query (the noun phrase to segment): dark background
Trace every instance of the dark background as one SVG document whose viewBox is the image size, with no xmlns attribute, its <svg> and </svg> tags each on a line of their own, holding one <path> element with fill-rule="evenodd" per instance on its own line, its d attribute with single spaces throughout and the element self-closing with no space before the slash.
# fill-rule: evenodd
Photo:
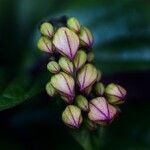
<svg viewBox="0 0 150 150">
<path fill-rule="evenodd" d="M 46 94 L 44 90 L 46 81 L 49 79 L 49 74 L 46 68 L 47 57 L 36 48 L 36 41 L 39 35 L 38 30 L 38 26 L 42 20 L 53 17 L 64 15 L 77 17 L 81 23 L 90 28 L 94 35 L 95 39 L 94 49 L 96 66 L 102 70 L 103 74 L 102 81 L 106 84 L 110 82 L 115 82 L 125 87 L 128 91 L 128 95 L 125 104 L 121 105 L 122 112 L 118 118 L 109 126 L 105 128 L 105 134 L 102 140 L 102 149 L 107 150 L 150 150 L 150 61 L 150 0 L 144 0 L 73 0 L 0 0 L 0 111 L 0 150 L 8 150 L 12 149 L 19 150 L 58 150 L 62 149 L 69 150 L 81 150 L 83 149 L 70 134 L 67 128 L 61 123 L 61 109 L 55 99 L 50 99 Z"/>
</svg>

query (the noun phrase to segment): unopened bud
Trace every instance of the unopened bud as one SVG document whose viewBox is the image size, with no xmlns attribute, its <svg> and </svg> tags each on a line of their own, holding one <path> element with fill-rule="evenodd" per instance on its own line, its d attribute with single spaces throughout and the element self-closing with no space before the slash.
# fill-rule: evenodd
<svg viewBox="0 0 150 150">
<path fill-rule="evenodd" d="M 89 119 L 95 122 L 96 123 L 104 125 L 107 124 L 111 123 L 114 118 L 115 118 L 117 114 L 117 110 L 114 106 L 110 105 L 104 97 L 98 97 L 90 101 L 89 106 L 90 110 L 88 115 Z"/>
<path fill-rule="evenodd" d="M 95 67 L 91 64 L 86 64 L 86 65 L 82 67 L 80 71 L 78 73 L 77 78 L 78 84 L 80 88 L 80 91 L 83 91 L 84 90 L 95 83 L 97 76 L 97 71 Z"/>
<path fill-rule="evenodd" d="M 68 105 L 62 114 L 62 119 L 65 124 L 70 127 L 75 128 L 79 128 L 81 125 L 83 119 L 81 114 L 81 110 L 76 106 L 72 105 Z"/>
<path fill-rule="evenodd" d="M 94 89 L 95 87 L 95 91 L 97 95 L 98 96 L 102 96 L 103 95 L 105 91 L 105 87 L 104 87 L 103 83 L 99 82 L 95 84 Z"/>
<path fill-rule="evenodd" d="M 73 64 L 69 59 L 65 57 L 61 57 L 59 60 L 59 64 L 63 71 L 70 74 L 73 74 L 74 70 L 73 71 L 74 67 L 73 69 Z"/>
<path fill-rule="evenodd" d="M 89 52 L 87 56 L 87 60 L 88 62 L 92 62 L 94 59 L 94 53 L 93 52 Z"/>
<path fill-rule="evenodd" d="M 54 36 L 53 43 L 56 48 L 62 55 L 66 56 L 70 59 L 73 60 L 76 53 L 78 49 L 79 45 L 79 39 L 76 33 L 75 33 L 69 29 L 65 27 L 62 27 L 58 29 Z"/>
<path fill-rule="evenodd" d="M 54 96 L 56 94 L 56 90 L 54 88 L 49 81 L 46 85 L 46 91 L 49 96 Z"/>
<path fill-rule="evenodd" d="M 97 70 L 97 77 L 96 81 L 99 82 L 101 79 L 102 75 L 100 70 Z"/>
<path fill-rule="evenodd" d="M 47 69 L 52 73 L 58 73 L 60 71 L 60 67 L 58 63 L 55 61 L 50 61 L 47 65 Z"/>
<path fill-rule="evenodd" d="M 74 92 L 75 84 L 74 79 L 69 75 L 63 72 L 61 72 L 57 74 L 52 76 L 51 79 L 51 83 L 54 88 L 59 92 L 62 93 L 71 100 L 73 100 L 73 99 L 75 95 L 75 90 Z"/>
<path fill-rule="evenodd" d="M 74 63 L 76 70 L 80 69 L 85 63 L 87 59 L 87 53 L 86 55 L 85 51 L 81 50 L 79 50 L 76 55 L 74 59 Z"/>
<path fill-rule="evenodd" d="M 79 38 L 81 42 L 82 47 L 83 46 L 87 46 L 85 47 L 91 48 L 93 44 L 93 36 L 89 29 L 85 28 L 87 27 L 82 27 L 80 31 Z"/>
<path fill-rule="evenodd" d="M 84 111 L 88 111 L 89 110 L 88 101 L 89 100 L 85 99 L 87 98 L 81 95 L 78 95 L 75 100 L 76 103 L 79 108 Z"/>
<path fill-rule="evenodd" d="M 46 37 L 43 36 L 41 37 L 40 38 L 37 45 L 40 50 L 45 52 L 52 53 L 53 53 L 53 49 L 52 42 L 50 41 L 51 40 Z"/>
<path fill-rule="evenodd" d="M 105 90 L 105 92 L 107 96 L 109 102 L 113 104 L 122 104 L 124 102 L 124 98 L 125 98 L 127 92 L 126 91 L 124 88 L 117 84 L 112 83 L 108 85 L 107 86 Z"/>
<path fill-rule="evenodd" d="M 51 38 L 53 35 L 53 27 L 50 23 L 46 22 L 42 24 L 40 28 L 41 33 L 45 36 L 47 36 Z"/>
<path fill-rule="evenodd" d="M 68 28 L 74 31 L 75 32 L 79 32 L 80 30 L 80 24 L 78 20 L 76 18 L 72 17 L 68 19 L 67 24 Z"/>
</svg>

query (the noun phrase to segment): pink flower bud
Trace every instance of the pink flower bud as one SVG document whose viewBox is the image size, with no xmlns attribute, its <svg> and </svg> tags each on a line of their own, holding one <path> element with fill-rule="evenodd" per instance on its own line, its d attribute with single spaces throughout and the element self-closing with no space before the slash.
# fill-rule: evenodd
<svg viewBox="0 0 150 150">
<path fill-rule="evenodd" d="M 111 123 L 113 119 L 114 119 L 117 114 L 117 110 L 114 106 L 110 105 L 104 97 L 98 97 L 94 99 L 90 101 L 90 102 L 89 106 L 90 110 L 88 115 L 89 119 L 99 124 L 106 124 Z"/>
<path fill-rule="evenodd" d="M 83 119 L 81 114 L 81 110 L 76 106 L 72 105 L 68 105 L 62 114 L 62 119 L 65 124 L 70 127 L 75 128 L 79 128 L 81 124 Z"/>
<path fill-rule="evenodd" d="M 58 29 L 54 36 L 53 43 L 56 48 L 62 55 L 66 56 L 70 59 L 72 60 L 74 57 L 78 49 L 79 45 L 79 39 L 77 35 L 75 34 L 77 33 L 75 33 L 69 29 L 65 27 L 62 27 Z"/>
<path fill-rule="evenodd" d="M 51 83 L 54 88 L 59 92 L 63 94 L 63 95 L 67 97 L 71 100 L 73 100 L 73 99 L 75 95 L 74 91 L 75 83 L 73 78 L 69 75 L 63 72 L 61 72 L 57 74 L 52 76 L 51 79 Z"/>
<path fill-rule="evenodd" d="M 113 104 L 122 104 L 124 102 L 124 98 L 125 98 L 127 92 L 126 91 L 124 88 L 116 84 L 112 83 L 108 85 L 107 86 L 105 92 L 109 102 Z"/>
<path fill-rule="evenodd" d="M 78 73 L 77 78 L 78 84 L 80 88 L 80 91 L 83 91 L 84 90 L 95 83 L 97 76 L 97 71 L 95 67 L 91 64 L 86 64 L 85 67 L 84 65 L 82 69 L 81 67 L 81 69 Z"/>
</svg>

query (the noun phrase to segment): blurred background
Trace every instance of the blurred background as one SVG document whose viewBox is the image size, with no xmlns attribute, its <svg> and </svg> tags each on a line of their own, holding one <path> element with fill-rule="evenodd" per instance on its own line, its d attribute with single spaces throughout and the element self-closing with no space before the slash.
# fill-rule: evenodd
<svg viewBox="0 0 150 150">
<path fill-rule="evenodd" d="M 120 115 L 110 126 L 106 127 L 104 136 L 101 140 L 103 150 L 150 150 L 150 94 L 149 96 L 150 84 L 150 0 L 91 0 L 40 0 L 0 0 L 0 111 L 0 150 L 11 150 L 9 149 L 21 150 L 83 150 L 82 146 L 71 136 L 67 128 L 61 123 L 61 109 L 56 103 L 55 99 L 51 99 L 47 96 L 45 90 L 45 84 L 49 78 L 49 74 L 46 68 L 47 57 L 37 49 L 36 42 L 38 35 L 38 26 L 42 20 L 53 17 L 58 17 L 64 15 L 76 17 L 81 23 L 89 28 L 93 32 L 95 39 L 94 49 L 96 66 L 102 70 L 103 74 L 102 81 L 106 84 L 110 82 L 115 82 L 125 87 L 128 91 L 128 95 L 125 104 L 121 106 L 122 112 Z"/>
</svg>

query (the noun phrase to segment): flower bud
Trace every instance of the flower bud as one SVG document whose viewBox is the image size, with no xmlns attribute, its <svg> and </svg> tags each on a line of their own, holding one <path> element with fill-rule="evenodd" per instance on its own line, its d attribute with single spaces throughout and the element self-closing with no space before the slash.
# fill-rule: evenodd
<svg viewBox="0 0 150 150">
<path fill-rule="evenodd" d="M 40 28 L 41 33 L 45 36 L 47 36 L 51 38 L 53 35 L 53 27 L 50 23 L 46 22 L 42 24 Z"/>
<path fill-rule="evenodd" d="M 75 32 L 79 32 L 80 30 L 80 24 L 78 20 L 76 18 L 72 17 L 68 19 L 67 24 L 68 28 L 74 31 Z"/>
<path fill-rule="evenodd" d="M 97 97 L 90 101 L 89 106 L 90 110 L 88 114 L 89 119 L 95 122 L 96 123 L 104 125 L 107 124 L 111 123 L 113 119 L 114 119 L 117 114 L 117 110 L 114 106 L 110 105 L 104 97 Z"/>
<path fill-rule="evenodd" d="M 101 75 L 102 77 L 101 72 L 98 68 L 97 73 L 97 78 L 96 80 L 98 83 L 101 79 Z"/>
<path fill-rule="evenodd" d="M 45 52 L 52 53 L 53 53 L 52 44 L 52 42 L 46 37 L 43 36 L 41 37 L 40 38 L 37 45 L 40 50 Z"/>
<path fill-rule="evenodd" d="M 60 71 L 60 67 L 58 63 L 55 61 L 50 61 L 47 65 L 47 69 L 52 73 L 58 73 Z"/>
<path fill-rule="evenodd" d="M 62 27 L 58 29 L 54 36 L 53 43 L 56 48 L 62 55 L 66 56 L 70 59 L 73 60 L 76 53 L 78 49 L 79 45 L 79 39 L 77 35 L 75 34 L 77 33 L 75 33 L 69 29 L 65 27 Z"/>
<path fill-rule="evenodd" d="M 59 60 L 59 64 L 63 71 L 70 74 L 73 74 L 74 70 L 73 68 L 73 64 L 69 59 L 65 57 L 61 57 Z"/>
<path fill-rule="evenodd" d="M 53 96 L 56 94 L 56 90 L 54 88 L 49 81 L 46 85 L 46 91 L 48 95 L 52 97 Z"/>
<path fill-rule="evenodd" d="M 112 83 L 108 85 L 107 86 L 105 90 L 105 92 L 108 98 L 108 101 L 113 104 L 122 104 L 124 101 L 124 99 L 126 95 L 126 90 L 122 87 L 116 84 Z"/>
<path fill-rule="evenodd" d="M 74 63 L 76 70 L 80 69 L 85 63 L 87 59 L 87 55 L 83 50 L 79 50 L 76 55 L 74 59 Z"/>
<path fill-rule="evenodd" d="M 86 65 L 82 67 L 84 68 L 80 68 L 82 69 L 78 72 L 77 79 L 80 90 L 81 91 L 85 90 L 87 88 L 95 83 L 97 76 L 97 71 L 95 67 L 91 64 L 86 64 Z"/>
<path fill-rule="evenodd" d="M 105 87 L 104 87 L 103 83 L 98 82 L 98 83 L 95 84 L 95 91 L 97 95 L 98 96 L 102 96 L 103 95 L 105 91 Z"/>
<path fill-rule="evenodd" d="M 74 91 L 75 85 L 74 79 L 69 75 L 63 72 L 61 72 L 57 74 L 52 76 L 51 79 L 51 83 L 54 88 L 59 92 L 63 94 L 63 95 L 67 97 L 71 100 L 73 100 L 73 99 L 75 95 Z"/>
<path fill-rule="evenodd" d="M 83 46 L 87 46 L 85 47 L 91 48 L 93 44 L 93 36 L 91 32 L 89 31 L 90 30 L 85 27 L 82 27 L 80 31 L 79 38 L 81 42 L 82 47 Z"/>
<path fill-rule="evenodd" d="M 76 106 L 72 105 L 68 105 L 62 114 L 62 119 L 65 124 L 70 127 L 75 128 L 79 128 L 83 120 L 81 113 L 81 110 Z"/>
<path fill-rule="evenodd" d="M 87 60 L 88 62 L 92 62 L 94 59 L 94 53 L 93 52 L 89 52 L 87 56 Z"/>
<path fill-rule="evenodd" d="M 89 100 L 85 99 L 87 98 L 81 95 L 78 95 L 75 100 L 76 103 L 79 108 L 84 111 L 88 111 L 89 110 L 88 101 Z"/>
</svg>

